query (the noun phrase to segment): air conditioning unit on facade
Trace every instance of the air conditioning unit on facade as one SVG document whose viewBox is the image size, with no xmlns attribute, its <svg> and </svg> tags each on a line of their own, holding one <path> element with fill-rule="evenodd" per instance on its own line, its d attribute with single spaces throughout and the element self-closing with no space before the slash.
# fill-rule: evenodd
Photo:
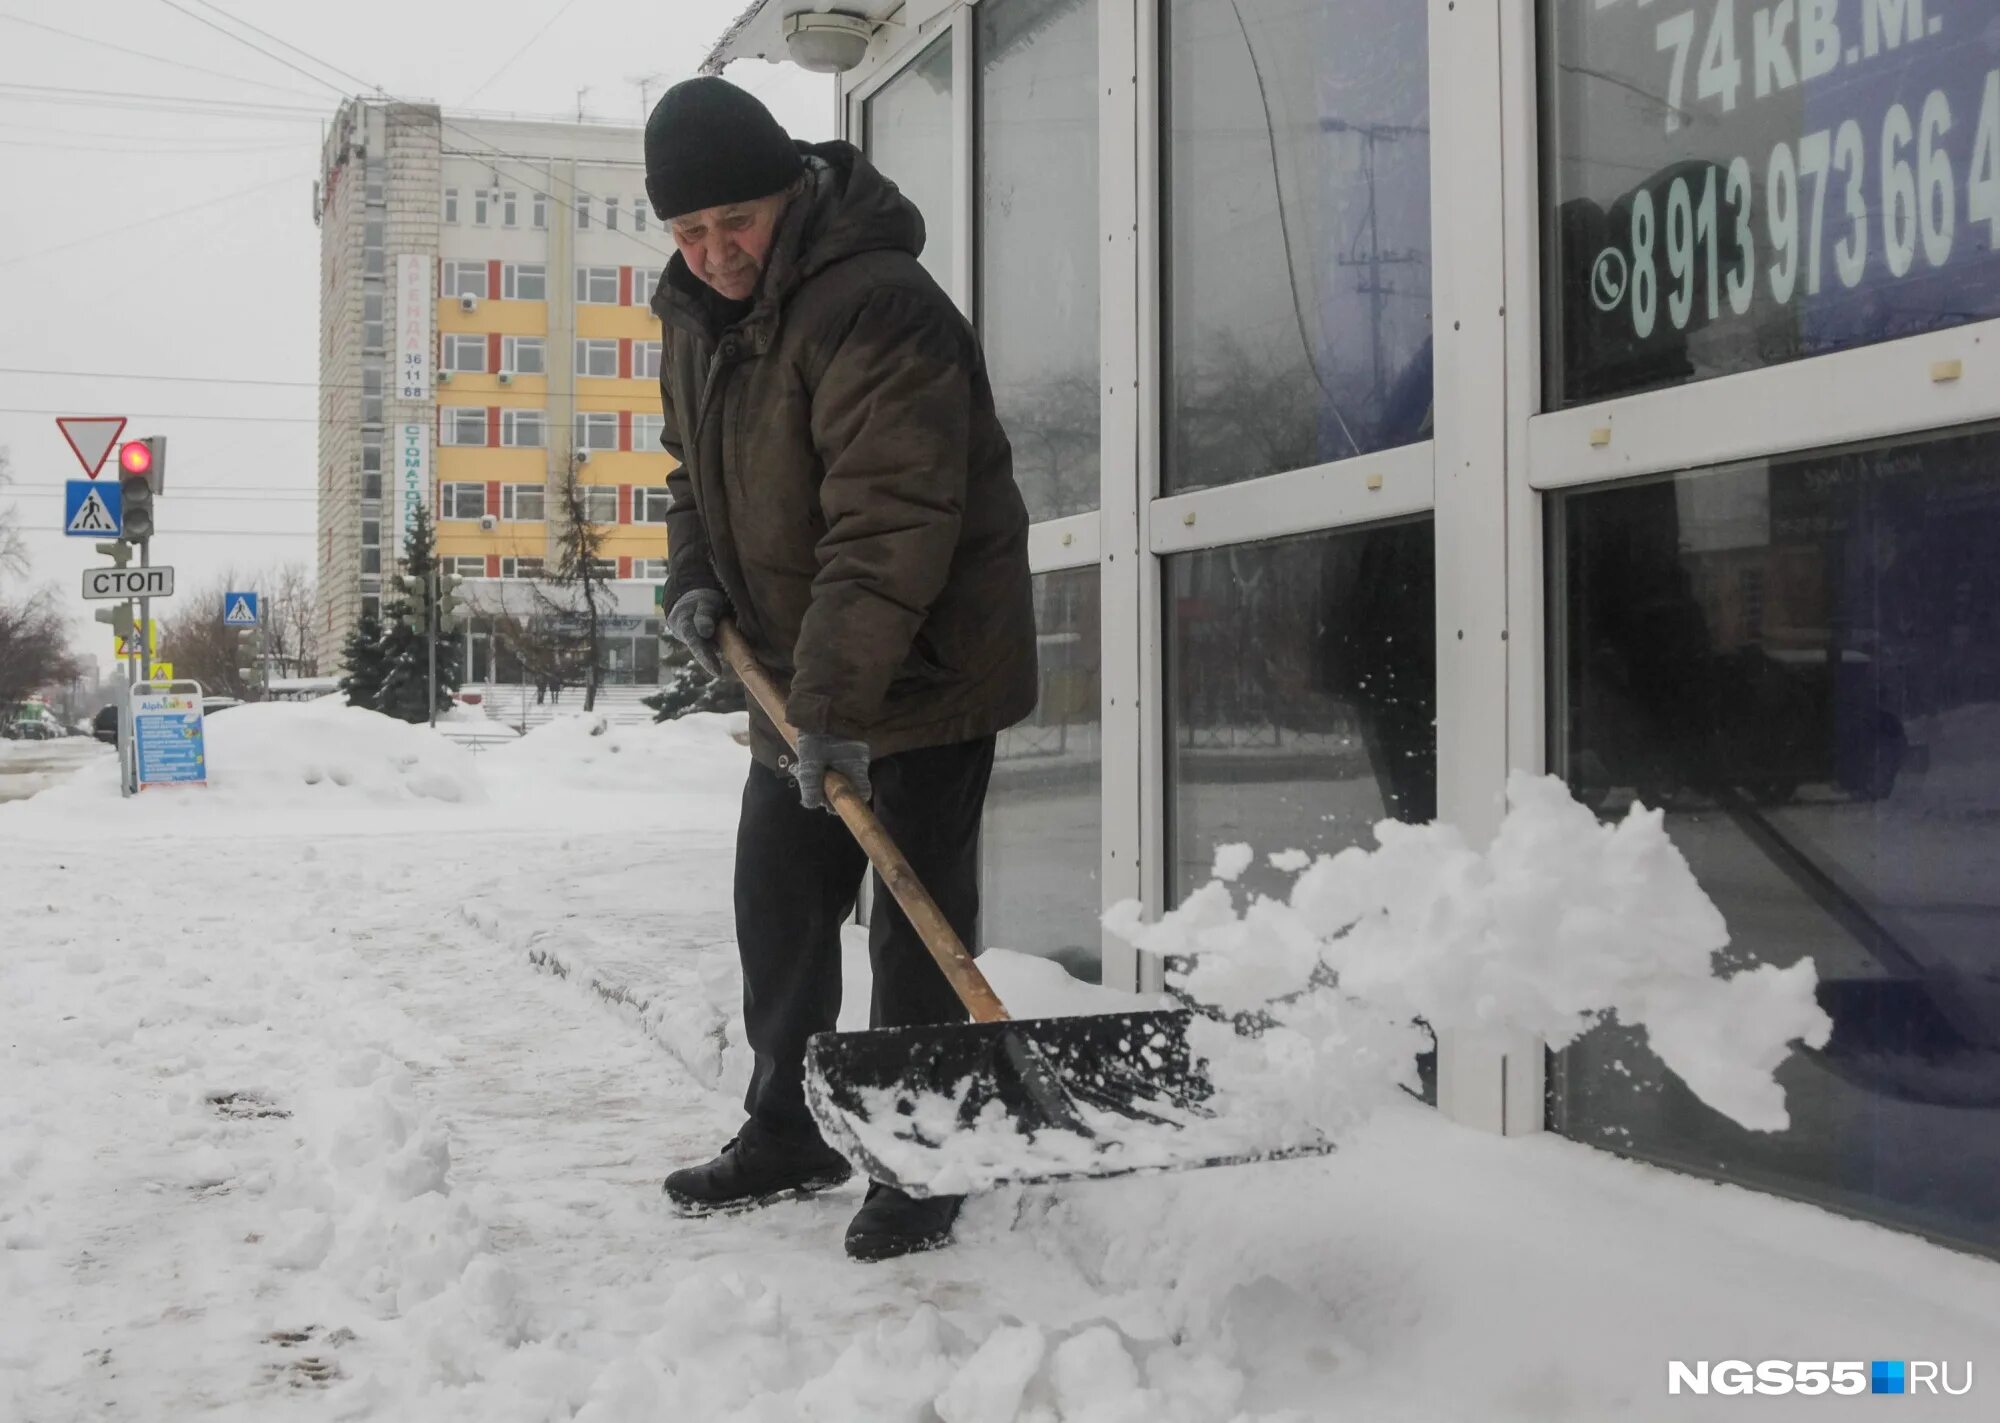
<svg viewBox="0 0 2000 1423">
<path fill-rule="evenodd" d="M 437 381 L 441 384 L 447 384 L 450 382 L 453 372 L 447 369 L 440 369 L 437 373 Z"/>
<path fill-rule="evenodd" d="M 470 313 L 477 309 L 480 300 L 475 296 L 469 293 L 460 295 L 459 300 L 460 307 L 463 312 Z"/>
<path fill-rule="evenodd" d="M 499 519 L 495 515 L 487 514 L 480 517 L 479 526 L 482 532 L 493 532 L 499 527 Z"/>
<path fill-rule="evenodd" d="M 589 463 L 591 459 L 591 451 L 587 449 L 580 449 L 576 451 L 574 458 L 577 465 L 584 465 Z"/>
<path fill-rule="evenodd" d="M 501 385 L 511 385 L 514 380 L 514 372 L 507 370 L 503 370 L 498 373 L 498 380 Z"/>
</svg>

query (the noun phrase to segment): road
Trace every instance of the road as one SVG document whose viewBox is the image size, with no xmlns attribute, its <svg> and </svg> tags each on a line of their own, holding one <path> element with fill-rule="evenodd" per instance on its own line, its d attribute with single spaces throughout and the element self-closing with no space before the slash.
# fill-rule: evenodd
<svg viewBox="0 0 2000 1423">
<path fill-rule="evenodd" d="M 101 757 L 115 757 L 115 750 L 90 738 L 71 737 L 55 741 L 0 741 L 0 803 L 25 799 L 67 778 L 82 766 Z"/>
</svg>

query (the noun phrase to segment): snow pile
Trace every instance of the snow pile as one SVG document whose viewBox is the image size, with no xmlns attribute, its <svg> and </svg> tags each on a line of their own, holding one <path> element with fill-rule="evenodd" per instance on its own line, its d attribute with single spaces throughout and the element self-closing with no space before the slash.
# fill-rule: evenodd
<svg viewBox="0 0 2000 1423">
<path fill-rule="evenodd" d="M 1228 881 L 1249 863 L 1238 851 L 1218 855 L 1218 877 L 1155 925 L 1142 925 L 1132 905 L 1114 911 L 1106 922 L 1140 948 L 1186 961 L 1174 982 L 1193 999 L 1229 1013 L 1264 1012 L 1275 1025 L 1256 1040 L 1241 1038 L 1222 1023 L 1197 1021 L 1195 1038 L 1234 1107 L 1308 1119 L 1335 1133 L 1401 1078 L 1415 1047 L 1409 1020 L 1420 1016 L 1437 1031 L 1493 1029 L 1539 1034 L 1558 1050 L 1607 1016 L 1644 1029 L 1656 1054 L 1705 1102 L 1751 1130 L 1780 1131 L 1790 1125 L 1782 1089 L 1772 1077 L 1795 1041 L 1823 1045 L 1832 1025 L 1813 998 L 1817 978 L 1811 960 L 1716 978 L 1713 958 L 1730 940 L 1723 920 L 1664 831 L 1662 814 L 1636 806 L 1618 825 L 1603 825 L 1554 778 L 1516 774 L 1509 782 L 1510 811 L 1490 849 L 1478 853 L 1452 826 L 1381 823 L 1375 851 L 1351 848 L 1302 868 L 1285 903 L 1259 897 L 1239 914 Z M 1273 856 L 1275 868 L 1300 870 L 1301 856 Z"/>
<path fill-rule="evenodd" d="M 310 811 L 323 808 L 407 805 L 411 803 L 478 804 L 486 798 L 470 754 L 422 727 L 336 702 L 256 703 L 231 708 L 203 720 L 207 787 L 164 787 L 143 792 L 137 812 L 152 816 L 232 817 L 245 811 Z M 105 803 L 119 800 L 115 757 L 92 762 L 68 783 L 45 792 L 31 803 L 38 815 L 101 814 Z"/>
<path fill-rule="evenodd" d="M 699 714 L 659 723 L 619 724 L 598 713 L 565 713 L 526 734 L 517 742 L 488 753 L 489 771 L 517 787 L 556 784 L 573 791 L 679 796 L 740 793 L 748 753 L 731 736 L 746 721 L 742 715 Z"/>
</svg>

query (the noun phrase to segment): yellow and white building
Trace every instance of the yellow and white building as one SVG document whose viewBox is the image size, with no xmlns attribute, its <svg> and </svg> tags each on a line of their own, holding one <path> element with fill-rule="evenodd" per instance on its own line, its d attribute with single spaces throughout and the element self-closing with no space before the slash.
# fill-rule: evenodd
<svg viewBox="0 0 2000 1423">
<path fill-rule="evenodd" d="M 322 381 L 319 578 L 322 630 L 338 646 L 363 612 L 379 610 L 405 527 L 421 499 L 437 519 L 439 552 L 470 594 L 468 682 L 517 681 L 521 675 L 492 626 L 497 615 L 531 616 L 543 607 L 533 587 L 555 559 L 562 480 L 573 468 L 605 537 L 602 551 L 618 604 L 606 632 L 605 680 L 647 683 L 657 680 L 659 624 L 652 590 L 664 576 L 667 456 L 660 448 L 660 324 L 647 305 L 672 243 L 644 202 L 639 128 L 455 116 L 428 105 L 362 99 L 345 102 L 329 131 L 315 210 L 322 230 Z"/>
</svg>

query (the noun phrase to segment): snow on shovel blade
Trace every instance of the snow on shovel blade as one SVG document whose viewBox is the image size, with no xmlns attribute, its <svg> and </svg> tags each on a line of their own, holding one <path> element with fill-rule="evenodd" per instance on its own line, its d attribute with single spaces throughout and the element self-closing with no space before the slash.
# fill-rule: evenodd
<svg viewBox="0 0 2000 1423">
<path fill-rule="evenodd" d="M 916 1196 L 959 1194 L 996 1186 L 1226 1165 L 1328 1152 L 1333 1146 L 1314 1131 L 1230 1119 L 1188 1045 L 1189 1011 L 1170 1010 L 973 1024 L 959 1023 L 819 1034 L 808 1045 L 806 1079 L 808 1100 L 827 1140 L 871 1176 Z"/>
</svg>

